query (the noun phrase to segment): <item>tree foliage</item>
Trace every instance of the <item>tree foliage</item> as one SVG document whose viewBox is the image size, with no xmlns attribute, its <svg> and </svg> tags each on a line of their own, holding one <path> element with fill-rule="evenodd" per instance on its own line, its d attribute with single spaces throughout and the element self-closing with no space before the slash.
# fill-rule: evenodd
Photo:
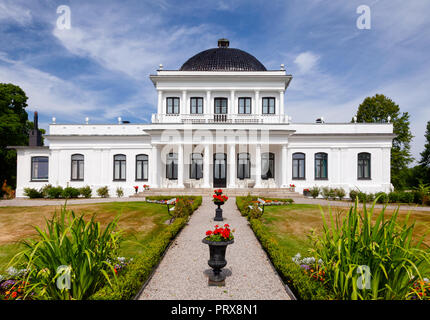
<svg viewBox="0 0 430 320">
<path fill-rule="evenodd" d="M 0 182 L 7 180 L 9 184 L 15 187 L 16 181 L 16 151 L 5 148 L 8 146 L 13 146 L 28 145 L 28 133 L 33 124 L 34 123 L 28 121 L 28 116 L 25 109 L 27 106 L 27 97 L 24 91 L 19 87 L 12 84 L 8 84 L 0 83 Z"/>
<path fill-rule="evenodd" d="M 391 181 L 395 188 L 405 188 L 405 181 L 404 177 L 410 163 L 413 161 L 410 150 L 410 143 L 413 137 L 410 128 L 409 114 L 406 112 L 400 113 L 400 107 L 396 103 L 389 98 L 381 94 L 376 94 L 375 96 L 365 98 L 363 102 L 359 107 L 356 115 L 357 119 L 357 122 L 386 122 L 390 116 L 393 124 L 393 132 L 396 136 L 393 140 L 393 146 L 391 152 Z"/>
</svg>

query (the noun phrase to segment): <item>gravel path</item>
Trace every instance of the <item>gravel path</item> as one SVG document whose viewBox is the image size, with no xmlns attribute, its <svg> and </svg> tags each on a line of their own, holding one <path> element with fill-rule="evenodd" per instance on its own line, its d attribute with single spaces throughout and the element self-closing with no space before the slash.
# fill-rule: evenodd
<svg viewBox="0 0 430 320">
<path fill-rule="evenodd" d="M 210 269 L 207 263 L 209 256 L 209 250 L 208 245 L 202 243 L 205 231 L 212 228 L 216 224 L 213 220 L 215 213 L 215 207 L 210 198 L 205 197 L 199 209 L 193 213 L 188 225 L 184 228 L 167 252 L 150 281 L 140 296 L 139 300 L 159 300 L 186 299 L 197 300 L 201 299 L 220 300 L 224 299 L 275 300 L 289 300 L 284 285 L 273 268 L 245 218 L 241 216 L 236 206 L 234 197 L 230 198 L 223 207 L 223 214 L 224 220 L 218 224 L 228 223 L 232 229 L 235 229 L 235 242 L 228 246 L 226 254 L 227 265 L 224 269 L 227 275 L 224 287 L 208 286 L 207 274 Z"/>
</svg>

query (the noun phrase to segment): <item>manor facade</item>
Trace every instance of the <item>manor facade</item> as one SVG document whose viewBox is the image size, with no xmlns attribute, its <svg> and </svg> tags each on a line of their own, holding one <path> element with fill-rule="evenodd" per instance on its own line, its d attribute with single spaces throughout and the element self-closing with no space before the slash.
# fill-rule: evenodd
<svg viewBox="0 0 430 320">
<path fill-rule="evenodd" d="M 309 114 L 309 123 L 293 123 L 287 112 L 284 96 L 293 76 L 287 74 L 282 64 L 280 70 L 268 70 L 253 56 L 239 49 L 230 48 L 228 39 L 219 39 L 218 47 L 198 53 L 183 64 L 179 70 L 164 70 L 162 66 L 150 78 L 158 94 L 157 113 L 153 114 L 150 124 L 132 124 L 118 118 L 118 123 L 99 125 L 87 121 L 81 124 L 60 124 L 54 119 L 45 138 L 49 141 L 49 146 L 41 146 L 37 138 L 32 139 L 29 147 L 18 147 L 17 196 L 22 198 L 24 187 L 39 188 L 47 184 L 74 187 L 91 186 L 94 190 L 102 186 L 108 186 L 113 196 L 117 187 L 122 187 L 126 196 L 133 194 L 135 185 L 141 190 L 144 183 L 153 188 L 288 188 L 294 184 L 297 192 L 315 186 L 343 187 L 346 191 L 357 188 L 364 192 L 390 191 L 390 154 L 393 136 L 393 126 L 389 123 L 327 123 Z"/>
</svg>

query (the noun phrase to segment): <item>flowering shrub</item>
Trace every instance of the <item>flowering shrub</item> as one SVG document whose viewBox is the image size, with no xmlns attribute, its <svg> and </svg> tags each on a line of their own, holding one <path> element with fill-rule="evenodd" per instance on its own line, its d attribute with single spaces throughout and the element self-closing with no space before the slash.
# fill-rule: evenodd
<svg viewBox="0 0 430 320">
<path fill-rule="evenodd" d="M 227 224 L 225 224 L 224 227 L 220 227 L 217 225 L 215 225 L 215 229 L 213 231 L 211 230 L 206 231 L 206 237 L 205 239 L 209 241 L 219 242 L 224 241 L 229 241 L 234 239 L 233 233 L 235 229 L 231 230 L 230 231 L 230 226 Z"/>
<path fill-rule="evenodd" d="M 107 263 L 113 266 L 115 274 L 117 274 L 124 270 L 133 260 L 133 258 L 128 259 L 124 257 L 117 257 L 115 260 L 111 261 L 108 259 L 107 258 Z"/>
<path fill-rule="evenodd" d="M 151 186 L 144 184 L 143 186 L 144 190 L 149 190 L 149 187 Z"/>
<path fill-rule="evenodd" d="M 138 188 L 138 186 L 134 186 L 135 192 L 136 194 L 138 191 L 139 186 Z"/>
<path fill-rule="evenodd" d="M 223 193 L 222 189 L 217 189 L 213 191 L 215 192 L 214 193 L 217 195 L 221 195 Z"/>
<path fill-rule="evenodd" d="M 419 299 L 426 300 L 430 300 L 430 280 L 427 278 L 425 278 L 421 281 L 415 281 L 412 286 L 412 291 L 409 297 L 414 300 Z"/>
<path fill-rule="evenodd" d="M 213 201 L 216 202 L 221 202 L 223 203 L 227 201 L 228 199 L 228 197 L 224 195 L 213 195 Z"/>
<path fill-rule="evenodd" d="M 317 262 L 314 257 L 308 257 L 302 258 L 300 253 L 297 253 L 292 259 L 294 263 L 295 263 L 300 266 L 300 267 L 304 272 L 304 273 L 308 275 L 313 279 L 318 281 L 325 282 L 325 273 L 323 261 L 320 258 Z"/>
<path fill-rule="evenodd" d="M 0 275 L 0 300 L 22 300 L 24 296 L 24 291 L 29 284 L 21 279 L 27 274 L 27 269 L 17 269 L 11 266 L 7 271 L 7 276 Z M 33 295 L 34 293 L 30 294 Z"/>
</svg>

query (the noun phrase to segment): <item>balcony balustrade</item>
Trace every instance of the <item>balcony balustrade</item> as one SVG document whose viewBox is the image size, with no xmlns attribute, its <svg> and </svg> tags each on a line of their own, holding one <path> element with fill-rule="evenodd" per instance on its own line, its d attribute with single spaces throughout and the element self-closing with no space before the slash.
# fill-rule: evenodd
<svg viewBox="0 0 430 320">
<path fill-rule="evenodd" d="M 263 114 L 259 115 L 255 114 L 152 114 L 152 123 L 174 123 L 197 124 L 206 123 L 210 124 L 217 123 L 238 123 L 242 124 L 251 123 L 274 123 L 272 124 L 288 123 L 288 116 L 286 115 Z"/>
</svg>

